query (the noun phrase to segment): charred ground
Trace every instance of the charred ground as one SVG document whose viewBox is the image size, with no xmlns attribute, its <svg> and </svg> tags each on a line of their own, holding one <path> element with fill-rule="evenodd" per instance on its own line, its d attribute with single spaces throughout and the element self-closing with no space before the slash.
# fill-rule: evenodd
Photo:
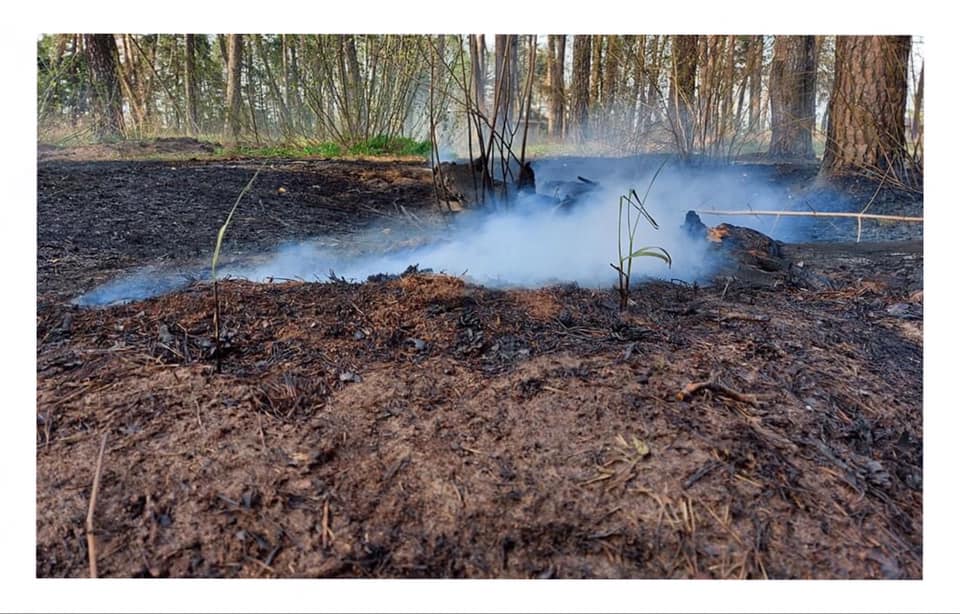
<svg viewBox="0 0 960 614">
<path fill-rule="evenodd" d="M 454 277 L 418 273 L 362 283 L 222 283 L 225 342 L 222 374 L 214 369 L 211 289 L 202 283 L 160 298 L 100 310 L 76 309 L 67 300 L 132 266 L 206 259 L 226 208 L 261 162 L 236 160 L 74 160 L 41 158 L 38 181 L 37 431 L 37 576 L 85 576 L 88 567 L 84 523 L 101 435 L 109 435 L 96 511 L 99 573 L 106 576 L 235 577 L 682 577 L 921 578 L 922 572 L 922 244 L 914 241 L 852 245 L 787 245 L 786 256 L 831 282 L 821 289 L 732 277 L 709 287 L 654 282 L 635 289 L 631 308 L 621 313 L 615 293 L 567 286 L 508 291 L 472 286 Z M 278 162 L 263 173 L 229 238 L 228 253 L 254 252 L 285 241 L 322 234 L 349 237 L 365 225 L 428 224 L 433 210 L 430 169 L 413 163 L 357 161 Z"/>
</svg>

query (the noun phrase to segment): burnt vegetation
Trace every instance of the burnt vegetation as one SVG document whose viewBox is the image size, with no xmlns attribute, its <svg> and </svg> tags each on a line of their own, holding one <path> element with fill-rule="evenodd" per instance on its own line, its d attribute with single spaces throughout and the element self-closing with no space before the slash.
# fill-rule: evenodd
<svg viewBox="0 0 960 614">
<path fill-rule="evenodd" d="M 607 36 L 460 36 L 146 35 L 51 35 L 40 40 L 37 293 L 36 572 L 38 577 L 703 578 L 923 578 L 923 405 L 922 59 L 909 37 Z M 347 258 L 417 254 L 422 245 L 457 246 L 491 219 L 535 220 L 524 248 L 540 251 L 556 223 L 584 220 L 606 218 L 604 245 L 570 242 L 566 251 L 593 250 L 607 282 L 589 284 L 561 266 L 543 283 L 480 283 L 469 271 L 433 269 L 417 260 L 358 279 L 338 267 L 250 281 L 229 274 L 261 265 L 278 246 L 316 245 Z M 100 294 L 107 283 L 127 275 L 148 280 L 149 290 L 137 295 Z M 480 243 L 490 251 L 509 251 L 514 245 Z M 729 208 L 713 192 L 734 194 Z M 693 253 L 704 268 L 685 268 Z"/>
</svg>

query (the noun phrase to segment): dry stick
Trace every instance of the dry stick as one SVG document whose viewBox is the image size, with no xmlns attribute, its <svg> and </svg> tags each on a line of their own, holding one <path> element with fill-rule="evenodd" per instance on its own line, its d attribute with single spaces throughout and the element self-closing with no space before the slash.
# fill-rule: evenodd
<svg viewBox="0 0 960 614">
<path fill-rule="evenodd" d="M 890 168 L 889 165 L 882 179 L 878 184 L 874 193 L 870 199 L 860 212 L 861 214 L 865 214 L 879 194 L 882 187 L 890 172 Z M 862 235 L 862 225 L 863 219 L 858 217 L 857 222 L 857 235 L 856 242 L 859 243 Z"/>
<path fill-rule="evenodd" d="M 922 223 L 925 219 L 922 217 L 904 216 L 860 213 L 826 213 L 813 211 L 809 212 L 795 211 L 741 211 L 696 210 L 697 215 L 751 216 L 758 216 L 762 215 L 771 216 L 816 217 L 852 218 L 895 221 L 914 222 Z"/>
<path fill-rule="evenodd" d="M 758 396 L 751 394 L 746 394 L 735 391 L 711 378 L 709 380 L 687 384 L 676 396 L 678 400 L 685 400 L 700 391 L 706 389 L 728 397 L 734 400 L 747 403 L 756 406 L 758 402 Z"/>
<path fill-rule="evenodd" d="M 216 372 L 221 374 L 222 368 L 220 336 L 220 323 L 221 319 L 218 287 L 216 269 L 224 235 L 242 198 L 251 188 L 254 182 L 261 171 L 266 165 L 266 160 L 257 170 L 253 176 L 240 193 L 229 213 L 226 220 L 219 230 L 212 260 L 211 275 L 213 282 L 214 298 L 215 306 L 213 322 L 214 326 L 215 342 L 214 352 L 216 356 Z"/>
<path fill-rule="evenodd" d="M 329 518 L 329 506 L 327 501 L 325 499 L 323 508 L 321 526 L 321 539 L 322 547 L 325 548 L 328 546 Z"/>
<path fill-rule="evenodd" d="M 94 528 L 94 513 L 98 492 L 103 460 L 107 438 L 107 434 L 104 434 L 102 439 L 97 461 L 86 521 L 86 536 L 87 540 L 90 578 L 97 578 L 96 549 L 96 544 Z"/>
</svg>

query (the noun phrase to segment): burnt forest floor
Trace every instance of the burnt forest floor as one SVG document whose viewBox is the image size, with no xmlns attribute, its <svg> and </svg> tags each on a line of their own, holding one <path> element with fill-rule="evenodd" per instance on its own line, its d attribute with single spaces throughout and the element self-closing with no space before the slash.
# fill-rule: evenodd
<svg viewBox="0 0 960 614">
<path fill-rule="evenodd" d="M 532 290 L 484 288 L 455 277 L 418 272 L 361 283 L 221 282 L 222 373 L 215 369 L 211 287 L 201 282 L 156 298 L 100 309 L 78 309 L 70 299 L 138 266 L 173 264 L 208 259 L 223 215 L 261 162 L 254 160 L 97 160 L 50 156 L 41 151 L 38 176 L 36 576 L 81 577 L 89 570 L 85 523 L 100 440 L 107 439 L 95 516 L 99 574 L 117 577 L 821 578 L 921 578 L 923 574 L 922 241 L 786 245 L 786 255 L 831 283 L 817 290 L 791 284 L 759 285 L 732 280 L 699 286 L 654 281 L 635 289 L 629 309 L 619 311 L 616 292 L 565 285 Z M 277 161 L 262 171 L 228 236 L 225 254 L 252 254 L 288 241 L 321 235 L 338 237 L 346 247 L 362 227 L 429 224 L 435 210 L 430 169 L 413 161 Z"/>
</svg>

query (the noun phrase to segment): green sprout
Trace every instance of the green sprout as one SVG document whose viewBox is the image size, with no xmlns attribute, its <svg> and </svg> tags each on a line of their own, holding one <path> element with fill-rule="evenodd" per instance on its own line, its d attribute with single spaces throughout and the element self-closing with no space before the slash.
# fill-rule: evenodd
<svg viewBox="0 0 960 614">
<path fill-rule="evenodd" d="M 654 229 L 659 229 L 659 225 L 646 209 L 645 203 L 654 182 L 666 163 L 665 160 L 653 176 L 642 199 L 638 195 L 635 189 L 631 189 L 628 194 L 620 196 L 619 203 L 618 232 L 618 255 L 619 261 L 617 265 L 610 264 L 618 273 L 618 290 L 620 297 L 620 309 L 626 309 L 628 301 L 632 268 L 634 258 L 643 257 L 651 257 L 658 258 L 667 263 L 668 267 L 672 265 L 672 259 L 670 255 L 664 248 L 655 246 L 647 246 L 636 248 L 635 243 L 638 227 L 641 219 L 645 219 Z M 624 219 L 626 223 L 626 237 L 624 231 Z"/>
</svg>

